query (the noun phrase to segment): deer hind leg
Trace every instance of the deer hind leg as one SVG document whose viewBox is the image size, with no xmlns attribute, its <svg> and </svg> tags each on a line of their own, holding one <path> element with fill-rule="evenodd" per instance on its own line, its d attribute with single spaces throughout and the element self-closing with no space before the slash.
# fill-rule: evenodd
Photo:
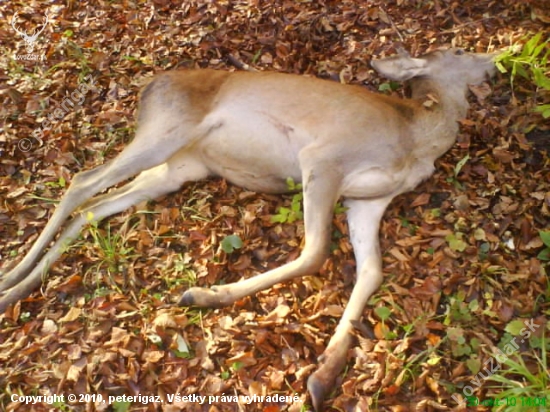
<svg viewBox="0 0 550 412">
<path fill-rule="evenodd" d="M 185 140 L 182 142 L 178 125 L 182 122 L 178 119 L 164 118 L 160 115 L 157 121 L 148 121 L 139 129 L 133 141 L 114 159 L 91 170 L 77 173 L 74 177 L 70 186 L 42 232 L 23 260 L 9 273 L 3 277 L 2 283 L 0 283 L 0 291 L 6 290 L 21 281 L 32 269 L 34 264 L 43 254 L 46 248 L 70 215 L 79 207 L 98 193 L 143 171 L 149 169 L 165 162 L 182 147 L 189 143 Z M 156 135 L 161 137 L 152 139 L 151 135 Z M 151 144 L 155 146 L 152 150 Z"/>
<path fill-rule="evenodd" d="M 8 293 L 0 298 L 0 313 L 4 311 L 7 306 L 27 296 L 41 284 L 43 275 L 51 264 L 63 253 L 66 247 L 78 234 L 80 230 L 88 221 L 88 216 L 93 216 L 93 220 L 100 220 L 105 217 L 122 211 L 144 200 L 156 198 L 165 194 L 178 190 L 185 181 L 198 180 L 208 176 L 208 170 L 203 164 L 195 159 L 192 154 L 183 153 L 172 157 L 167 162 L 143 172 L 134 180 L 126 185 L 89 200 L 81 206 L 75 216 L 50 249 L 34 267 L 28 275 L 24 276 L 19 282 L 13 283 L 10 276 L 0 286 L 5 290 L 11 288 Z"/>
<path fill-rule="evenodd" d="M 182 296 L 179 305 L 194 305 L 204 307 L 220 307 L 228 305 L 244 297 L 268 288 L 276 284 L 296 277 L 314 273 L 318 271 L 326 259 L 330 237 L 330 230 L 334 205 L 338 197 L 338 192 L 340 181 L 339 177 L 334 175 L 335 167 L 319 166 L 308 167 L 309 154 L 306 147 L 300 154 L 304 188 L 304 208 L 305 246 L 300 256 L 294 261 L 272 270 L 245 280 L 232 284 L 208 288 L 194 287 L 186 291 Z"/>
<path fill-rule="evenodd" d="M 326 394 L 334 388 L 334 382 L 337 376 L 341 371 L 346 361 L 347 352 L 351 343 L 352 322 L 360 319 L 366 304 L 371 295 L 377 290 L 382 281 L 381 258 L 379 248 L 379 224 L 385 210 L 392 198 L 382 198 L 374 200 L 346 200 L 347 214 L 351 240 L 354 250 L 357 266 L 357 279 L 348 303 L 334 334 L 320 359 L 320 367 L 309 377 L 307 386 L 311 396 L 314 409 L 320 412 Z"/>
</svg>

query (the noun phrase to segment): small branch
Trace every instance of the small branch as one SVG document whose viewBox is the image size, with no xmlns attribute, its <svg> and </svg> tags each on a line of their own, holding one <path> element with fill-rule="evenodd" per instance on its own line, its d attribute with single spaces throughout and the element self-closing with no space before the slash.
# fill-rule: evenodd
<svg viewBox="0 0 550 412">
<path fill-rule="evenodd" d="M 401 34 L 397 27 L 393 21 L 393 20 L 389 15 L 383 6 L 379 6 L 379 8 L 382 12 L 387 20 L 388 21 L 389 21 L 393 29 L 398 36 L 402 44 L 403 42 L 404 44 L 404 38 Z"/>
<path fill-rule="evenodd" d="M 258 72 L 258 70 L 243 62 L 233 55 L 229 54 L 227 58 L 230 63 L 238 69 L 253 72 Z"/>
</svg>

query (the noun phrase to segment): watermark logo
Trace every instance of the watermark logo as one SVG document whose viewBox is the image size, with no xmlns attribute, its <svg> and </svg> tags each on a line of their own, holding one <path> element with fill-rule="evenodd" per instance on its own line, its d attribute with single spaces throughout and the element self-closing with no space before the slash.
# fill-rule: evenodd
<svg viewBox="0 0 550 412">
<path fill-rule="evenodd" d="M 53 128 L 56 122 L 61 120 L 70 112 L 79 108 L 84 101 L 87 92 L 96 90 L 95 79 L 89 74 L 83 78 L 76 89 L 70 94 L 65 97 L 62 101 L 52 108 L 47 116 L 42 119 L 40 126 L 31 133 L 32 138 L 23 138 L 18 141 L 18 148 L 23 152 L 29 152 L 33 148 L 35 141 L 42 146 L 44 134 Z"/>
<path fill-rule="evenodd" d="M 470 401 L 475 398 L 473 395 L 475 389 L 481 387 L 482 383 L 501 369 L 502 364 L 506 362 L 512 354 L 516 353 L 521 348 L 516 341 L 519 335 L 513 338 L 506 344 L 502 350 L 497 347 L 493 349 L 494 352 L 492 357 L 488 358 L 484 363 L 485 369 L 484 367 L 485 374 L 480 370 L 473 379 L 470 380 L 471 385 L 463 386 L 463 400 L 454 393 L 452 397 L 459 405 L 463 405 L 466 401 L 470 407 Z M 528 320 L 524 320 L 525 327 L 521 329 L 520 334 L 523 339 L 521 339 L 521 344 L 530 338 L 530 337 L 540 325 L 535 323 L 533 319 Z"/>
<path fill-rule="evenodd" d="M 18 34 L 22 36 L 26 46 L 27 55 L 15 55 L 15 60 L 44 60 L 46 55 L 33 54 L 34 50 L 38 37 L 45 29 L 49 21 L 49 17 L 46 12 L 44 24 L 43 22 L 41 29 L 39 29 L 40 26 L 34 29 L 33 33 L 29 35 L 26 31 L 23 31 L 18 28 L 16 24 L 16 20 L 19 12 L 16 12 L 13 17 L 11 23 L 12 27 Z"/>
</svg>

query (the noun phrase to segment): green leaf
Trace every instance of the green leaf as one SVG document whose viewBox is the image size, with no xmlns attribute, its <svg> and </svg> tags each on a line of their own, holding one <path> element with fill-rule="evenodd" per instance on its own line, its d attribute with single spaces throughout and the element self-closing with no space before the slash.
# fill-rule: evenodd
<svg viewBox="0 0 550 412">
<path fill-rule="evenodd" d="M 349 209 L 348 208 L 344 206 L 339 202 L 337 202 L 334 208 L 334 214 L 340 214 L 345 212 Z"/>
<path fill-rule="evenodd" d="M 544 261 L 550 261 L 550 248 L 545 248 L 547 249 L 543 249 L 537 256 L 538 259 Z"/>
<path fill-rule="evenodd" d="M 547 46 L 548 45 L 544 42 L 543 42 L 539 45 L 533 50 L 532 57 L 535 58 L 540 54 L 542 50 L 544 50 Z"/>
<path fill-rule="evenodd" d="M 525 57 L 529 56 L 536 57 L 534 53 L 536 46 L 539 42 L 542 35 L 542 31 L 534 35 L 530 40 L 525 43 L 523 50 L 521 54 L 521 57 Z"/>
<path fill-rule="evenodd" d="M 508 71 L 507 69 L 510 65 L 510 61 L 513 55 L 514 55 L 514 51 L 512 47 L 511 47 L 506 50 L 497 56 L 495 60 L 495 63 L 497 67 L 502 73 L 506 73 Z"/>
<path fill-rule="evenodd" d="M 225 252 L 229 254 L 233 252 L 236 249 L 240 249 L 243 245 L 243 243 L 239 236 L 235 235 L 229 235 L 224 238 L 221 243 L 222 249 Z"/>
<path fill-rule="evenodd" d="M 391 315 L 391 310 L 388 308 L 384 306 L 380 307 L 376 307 L 374 310 L 375 314 L 383 321 L 387 320 Z"/>
<path fill-rule="evenodd" d="M 550 105 L 541 105 L 535 109 L 536 112 L 540 112 L 545 119 L 550 118 Z"/>
<path fill-rule="evenodd" d="M 479 301 L 478 303 L 477 299 L 473 299 L 468 305 L 468 309 L 473 312 L 477 311 L 479 308 Z"/>
<path fill-rule="evenodd" d="M 438 356 L 434 356 L 427 360 L 427 364 L 432 366 L 436 365 L 440 362 L 442 358 Z"/>
<path fill-rule="evenodd" d="M 132 402 L 125 401 L 114 401 L 112 405 L 111 405 L 114 411 L 117 412 L 127 412 L 129 409 L 130 411 L 131 403 Z"/>
<path fill-rule="evenodd" d="M 495 64 L 497 68 L 500 72 L 501 73 L 506 73 L 507 71 L 506 67 L 503 65 L 502 61 L 495 61 Z"/>
<path fill-rule="evenodd" d="M 464 355 L 470 355 L 472 352 L 472 350 L 470 346 L 466 344 L 466 345 L 459 346 L 458 350 L 459 356 Z"/>
<path fill-rule="evenodd" d="M 302 206 L 303 200 L 303 194 L 302 189 L 303 187 L 301 183 L 295 183 L 292 177 L 287 177 L 286 182 L 288 190 L 292 192 L 298 192 L 293 195 L 290 208 L 280 207 L 278 210 L 277 214 L 271 217 L 271 221 L 277 223 L 292 223 L 297 220 L 303 218 Z"/>
<path fill-rule="evenodd" d="M 235 361 L 231 366 L 231 368 L 235 371 L 237 371 L 244 367 L 244 363 L 240 361 Z"/>
<path fill-rule="evenodd" d="M 548 247 L 550 247 L 550 231 L 541 231 L 543 230 L 539 231 L 539 235 L 543 243 Z"/>
<path fill-rule="evenodd" d="M 454 251 L 463 252 L 466 248 L 469 245 L 464 241 L 462 239 L 463 234 L 459 232 L 456 233 L 447 235 L 445 239 L 448 243 L 450 248 Z"/>
<path fill-rule="evenodd" d="M 289 215 L 291 211 L 290 210 L 290 209 L 284 207 L 280 207 L 278 211 L 278 214 L 274 215 L 271 217 L 271 221 L 275 223 L 284 223 L 288 221 Z"/>
<path fill-rule="evenodd" d="M 456 177 L 460 172 L 463 167 L 467 162 L 470 158 L 470 157 L 471 156 L 467 155 L 459 161 L 456 165 L 454 169 L 454 176 Z"/>
<path fill-rule="evenodd" d="M 287 187 L 290 191 L 294 191 L 301 190 L 302 188 L 302 184 L 300 183 L 296 183 L 292 177 L 287 177 L 286 181 Z"/>
<path fill-rule="evenodd" d="M 475 358 L 470 358 L 466 361 L 466 365 L 472 374 L 476 374 L 480 371 L 481 367 L 481 361 Z"/>
<path fill-rule="evenodd" d="M 528 72 L 524 67 L 523 65 L 519 64 L 518 64 L 514 66 L 515 68 L 516 69 L 514 74 L 518 74 L 522 77 L 529 80 L 530 77 Z"/>
<path fill-rule="evenodd" d="M 253 57 L 252 60 L 253 64 L 257 64 L 256 63 L 259 59 L 263 51 L 263 48 L 260 48 Z"/>
<path fill-rule="evenodd" d="M 544 104 L 542 105 L 536 106 L 534 109 L 535 112 L 540 113 L 542 114 L 544 118 L 549 118 L 548 113 L 550 110 L 550 104 Z"/>
<path fill-rule="evenodd" d="M 540 68 L 535 67 L 533 68 L 532 68 L 534 80 L 536 86 L 547 90 L 550 90 L 550 78 L 548 78 L 545 74 L 544 70 Z"/>
<path fill-rule="evenodd" d="M 519 320 L 513 320 L 507 324 L 504 330 L 514 336 L 518 336 L 520 334 L 521 330 L 525 328 L 525 325 L 523 321 Z"/>
<path fill-rule="evenodd" d="M 474 232 L 474 239 L 478 241 L 485 241 L 486 239 L 486 235 L 485 231 L 481 228 L 476 228 Z"/>
<path fill-rule="evenodd" d="M 387 91 L 391 91 L 391 87 L 389 83 L 387 82 L 383 83 L 381 83 L 378 88 L 378 91 L 383 92 Z"/>
<path fill-rule="evenodd" d="M 380 84 L 378 88 L 379 91 L 382 92 L 386 92 L 393 91 L 397 90 L 400 86 L 400 84 L 399 82 L 391 81 L 389 82 L 385 82 Z"/>
</svg>

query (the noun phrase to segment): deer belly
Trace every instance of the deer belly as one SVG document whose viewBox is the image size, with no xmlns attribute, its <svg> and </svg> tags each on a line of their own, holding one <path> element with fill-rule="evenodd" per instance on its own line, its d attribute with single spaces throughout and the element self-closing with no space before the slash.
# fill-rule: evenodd
<svg viewBox="0 0 550 412">
<path fill-rule="evenodd" d="M 263 170 L 258 168 L 248 168 L 242 163 L 238 164 L 234 163 L 227 162 L 216 166 L 215 174 L 224 178 L 234 184 L 253 191 L 265 193 L 283 193 L 288 192 L 286 180 L 289 176 L 296 182 L 301 181 L 301 176 L 295 173 L 293 177 L 289 171 L 285 173 L 274 171 Z"/>
<path fill-rule="evenodd" d="M 401 192 L 401 188 L 406 180 L 408 170 L 401 170 L 397 171 L 380 167 L 369 167 L 371 168 L 350 172 L 344 179 L 342 187 L 342 196 L 350 198 L 373 198 L 393 195 L 397 192 Z"/>
<path fill-rule="evenodd" d="M 257 129 L 249 130 L 241 126 L 237 129 L 221 128 L 209 136 L 201 146 L 200 150 L 205 164 L 214 174 L 225 178 L 232 183 L 254 191 L 272 193 L 282 193 L 288 191 L 286 180 L 290 177 L 297 182 L 301 181 L 301 172 L 298 159 L 299 145 L 280 130 L 266 127 L 262 130 Z"/>
<path fill-rule="evenodd" d="M 366 198 L 390 196 L 395 196 L 413 189 L 421 182 L 433 173 L 434 167 L 432 162 L 427 161 L 417 161 L 398 170 L 390 168 L 376 167 L 371 167 L 366 169 L 354 171 L 348 174 L 344 179 L 343 184 L 342 195 L 346 197 L 355 198 Z"/>
</svg>

